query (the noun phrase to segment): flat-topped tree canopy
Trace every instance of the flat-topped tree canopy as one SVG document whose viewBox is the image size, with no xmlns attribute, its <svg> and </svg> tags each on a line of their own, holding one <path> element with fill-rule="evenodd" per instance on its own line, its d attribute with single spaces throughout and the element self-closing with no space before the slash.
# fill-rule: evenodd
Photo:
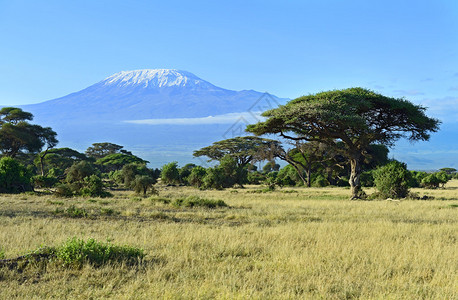
<svg viewBox="0 0 458 300">
<path fill-rule="evenodd" d="M 258 161 L 266 159 L 270 148 L 274 145 L 280 144 L 276 141 L 252 136 L 245 136 L 241 137 L 236 137 L 215 142 L 210 146 L 205 147 L 193 152 L 194 157 L 206 156 L 210 158 L 210 160 L 220 160 L 227 155 L 236 160 L 238 166 L 242 167 L 253 161 Z"/>
<path fill-rule="evenodd" d="M 431 132 L 436 132 L 439 128 L 440 121 L 425 115 L 426 108 L 412 103 L 406 99 L 387 97 L 367 89 L 357 87 L 341 90 L 336 90 L 318 93 L 297 98 L 278 108 L 266 111 L 262 115 L 268 119 L 253 125 L 248 125 L 247 130 L 257 135 L 268 134 L 278 134 L 285 138 L 293 140 L 318 141 L 333 146 L 340 140 L 345 144 L 344 154 L 350 161 L 352 168 L 352 173 L 350 177 L 350 184 L 352 188 L 352 198 L 357 198 L 360 191 L 359 179 L 361 162 L 370 144 L 382 144 L 391 147 L 399 138 L 404 137 L 412 141 L 423 140 L 428 140 Z"/>
</svg>

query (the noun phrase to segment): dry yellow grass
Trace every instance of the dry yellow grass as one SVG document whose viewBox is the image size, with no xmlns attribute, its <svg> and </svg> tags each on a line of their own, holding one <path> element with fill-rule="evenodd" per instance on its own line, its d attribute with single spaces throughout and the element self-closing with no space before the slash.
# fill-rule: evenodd
<svg viewBox="0 0 458 300">
<path fill-rule="evenodd" d="M 348 201 L 349 190 L 340 188 L 310 188 L 284 189 L 269 193 L 252 193 L 258 187 L 249 187 L 243 190 L 201 191 L 190 188 L 161 188 L 160 196 L 174 198 L 190 195 L 223 200 L 231 207 L 219 209 L 178 208 L 134 196 L 129 192 L 117 193 L 112 199 L 60 199 L 49 196 L 17 195 L 0 195 L 0 246 L 8 257 L 16 256 L 42 245 L 57 245 L 72 237 L 93 238 L 103 241 L 110 237 L 116 244 L 127 244 L 143 248 L 147 256 L 140 266 L 110 265 L 100 268 L 86 266 L 79 270 L 65 268 L 54 263 L 30 265 L 20 273 L 17 269 L 0 268 L 0 299 L 40 299 L 44 298 L 93 299 L 113 298 L 122 299 L 329 299 L 456 299 L 458 276 L 457 235 L 458 181 L 451 181 L 444 190 L 414 190 L 420 195 L 426 194 L 441 200 L 415 201 Z M 72 205 L 86 210 L 89 216 L 82 218 L 70 218 L 63 212 Z"/>
</svg>

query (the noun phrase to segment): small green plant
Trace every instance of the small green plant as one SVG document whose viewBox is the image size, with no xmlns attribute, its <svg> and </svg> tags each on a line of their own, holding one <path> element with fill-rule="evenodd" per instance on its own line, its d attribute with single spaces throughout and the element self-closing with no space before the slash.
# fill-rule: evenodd
<svg viewBox="0 0 458 300">
<path fill-rule="evenodd" d="M 87 217 L 88 214 L 85 209 L 76 207 L 76 206 L 73 205 L 71 206 L 65 210 L 65 214 L 69 217 L 74 218 L 78 218 Z"/>
<path fill-rule="evenodd" d="M 117 213 L 114 209 L 110 208 L 101 208 L 100 210 L 100 214 L 103 215 L 111 216 L 112 215 L 117 214 Z"/>
<path fill-rule="evenodd" d="M 154 204 L 158 203 L 165 204 L 170 204 L 171 200 L 167 198 L 163 197 L 159 197 L 155 196 L 156 197 L 151 197 L 150 196 L 149 201 Z"/>
<path fill-rule="evenodd" d="M 5 252 L 3 248 L 0 248 L 0 259 L 4 259 L 5 257 Z"/>
<path fill-rule="evenodd" d="M 66 266 L 71 266 L 80 267 L 84 263 L 89 263 L 92 265 L 97 267 L 112 262 L 122 262 L 132 264 L 144 257 L 143 249 L 125 245 L 125 246 L 112 245 L 108 240 L 106 243 L 99 242 L 91 238 L 86 241 L 73 237 L 55 250 L 56 258 L 61 261 Z"/>
<path fill-rule="evenodd" d="M 201 207 L 210 208 L 227 207 L 228 205 L 222 200 L 213 200 L 209 199 L 201 198 L 198 196 L 187 196 L 189 197 L 176 199 L 171 204 L 177 207 Z"/>
</svg>

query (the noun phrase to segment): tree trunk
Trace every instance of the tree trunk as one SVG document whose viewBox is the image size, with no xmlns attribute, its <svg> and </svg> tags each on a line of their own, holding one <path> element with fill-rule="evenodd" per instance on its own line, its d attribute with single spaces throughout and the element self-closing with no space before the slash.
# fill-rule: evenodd
<svg viewBox="0 0 458 300">
<path fill-rule="evenodd" d="M 307 171 L 306 169 L 307 181 L 307 187 L 311 187 L 311 168 L 309 167 Z"/>
<path fill-rule="evenodd" d="M 41 172 L 41 176 L 44 176 L 44 163 L 43 159 L 44 161 L 44 156 L 40 156 L 40 162 Z"/>
<path fill-rule="evenodd" d="M 350 159 L 351 171 L 349 182 L 351 189 L 351 200 L 360 199 L 361 197 L 361 186 L 360 181 L 361 169 L 361 165 L 360 158 L 358 157 L 354 157 Z"/>
</svg>

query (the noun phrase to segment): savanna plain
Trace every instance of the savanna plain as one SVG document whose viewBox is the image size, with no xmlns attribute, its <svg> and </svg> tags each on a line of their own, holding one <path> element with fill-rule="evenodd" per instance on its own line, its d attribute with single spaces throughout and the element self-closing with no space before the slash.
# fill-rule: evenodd
<svg viewBox="0 0 458 300">
<path fill-rule="evenodd" d="M 158 186 L 159 195 L 138 196 L 129 191 L 113 191 L 113 198 L 58 198 L 45 194 L 0 195 L 0 251 L 4 259 L 20 256 L 40 247 L 59 245 L 71 238 L 93 239 L 142 248 L 145 256 L 134 263 L 115 262 L 97 266 L 87 263 L 77 267 L 68 267 L 55 260 L 31 262 L 23 265 L 0 265 L 0 299 L 7 299 L 246 299 L 458 299 L 457 215 L 458 203 L 458 180 L 451 180 L 442 190 L 412 189 L 420 196 L 426 195 L 435 198 L 427 200 L 409 200 L 349 201 L 349 188 L 283 188 L 268 192 L 256 186 L 220 191 L 202 191 L 188 187 Z M 173 206 L 172 200 L 188 196 L 196 196 L 212 200 L 222 200 L 229 206 L 212 208 Z"/>
</svg>

